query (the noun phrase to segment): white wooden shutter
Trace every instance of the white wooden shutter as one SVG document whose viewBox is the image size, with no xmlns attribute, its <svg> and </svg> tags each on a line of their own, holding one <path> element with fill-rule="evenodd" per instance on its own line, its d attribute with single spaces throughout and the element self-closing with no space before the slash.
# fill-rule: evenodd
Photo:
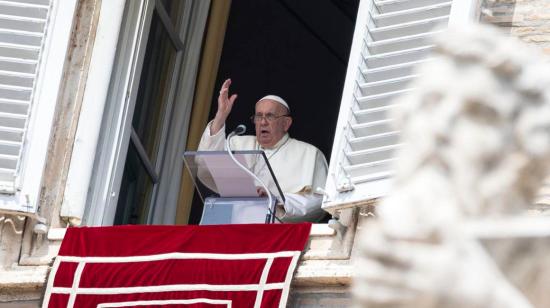
<svg viewBox="0 0 550 308">
<path fill-rule="evenodd" d="M 413 69 L 415 65 L 429 60 L 433 46 L 430 40 L 432 36 L 444 30 L 452 15 L 465 19 L 469 18 L 473 13 L 472 7 L 478 5 L 475 0 L 362 0 L 360 4 L 341 105 L 326 187 L 328 194 L 325 198 L 323 206 L 326 210 L 384 196 L 390 188 L 393 171 L 394 155 L 399 146 L 399 132 L 393 128 L 389 112 L 394 106 L 394 99 L 402 94 L 414 90 L 408 85 L 415 76 Z"/>
<path fill-rule="evenodd" d="M 18 173 L 24 146 L 23 142 L 28 123 L 39 64 L 43 48 L 47 21 L 50 9 L 50 0 L 19 0 L 15 1 L 0 1 L 0 194 L 14 194 L 17 190 Z"/>
</svg>

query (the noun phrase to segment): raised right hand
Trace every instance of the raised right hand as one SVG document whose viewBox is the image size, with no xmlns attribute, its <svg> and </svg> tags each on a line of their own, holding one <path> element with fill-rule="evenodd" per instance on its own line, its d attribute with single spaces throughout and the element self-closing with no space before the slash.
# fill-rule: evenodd
<svg viewBox="0 0 550 308">
<path fill-rule="evenodd" d="M 211 135 L 216 134 L 224 125 L 227 118 L 230 113 L 234 103 L 237 97 L 237 94 L 232 94 L 234 95 L 229 96 L 229 88 L 231 84 L 231 79 L 227 79 L 223 83 L 219 93 L 218 102 L 218 109 L 215 117 L 212 123 L 211 128 Z"/>
</svg>

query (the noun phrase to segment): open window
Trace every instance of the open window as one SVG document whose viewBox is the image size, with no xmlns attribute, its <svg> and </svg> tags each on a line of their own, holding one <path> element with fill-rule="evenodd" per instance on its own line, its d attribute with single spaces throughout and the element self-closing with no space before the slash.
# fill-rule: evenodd
<svg viewBox="0 0 550 308">
<path fill-rule="evenodd" d="M 290 132 L 292 136 L 318 146 L 332 162 L 327 183 L 329 194 L 341 201 L 351 204 L 356 200 L 372 199 L 381 189 L 357 189 L 344 193 L 339 185 L 340 179 L 349 180 L 352 185 L 378 185 L 389 179 L 389 175 L 372 179 L 373 169 L 383 169 L 391 160 L 391 153 L 381 151 L 396 147 L 396 134 L 384 130 L 389 122 L 385 113 L 392 107 L 382 102 L 377 106 L 361 107 L 372 91 L 380 98 L 400 90 L 410 78 L 410 66 L 390 62 L 403 57 L 406 63 L 422 61 L 419 56 L 426 54 L 430 47 L 423 45 L 430 33 L 429 26 L 447 22 L 464 1 L 422 0 L 363 0 L 356 23 L 357 1 L 317 1 L 315 11 L 305 3 L 287 0 L 269 1 L 233 1 L 226 35 L 215 89 L 229 76 L 233 79 L 232 91 L 240 94 L 238 105 L 227 124 L 230 129 L 248 119 L 258 98 L 268 93 L 281 95 L 289 101 L 295 121 Z M 87 182 L 73 192 L 81 198 L 71 205 L 72 188 L 67 186 L 63 208 L 74 206 L 86 207 L 85 220 L 88 225 L 110 225 L 114 223 L 173 223 L 178 201 L 178 180 L 183 169 L 181 155 L 185 146 L 191 109 L 206 101 L 194 101 L 196 74 L 204 39 L 203 34 L 210 5 L 208 1 L 181 1 L 142 0 L 126 2 L 109 89 L 93 166 L 89 191 Z M 383 130 L 374 134 L 389 137 L 375 144 L 370 133 L 360 135 L 375 126 Z M 78 173 L 70 173 L 67 183 L 79 183 Z M 378 67 L 369 76 L 363 71 L 374 66 Z M 351 58 L 348 51 L 355 28 Z M 71 161 L 81 162 L 74 154 Z M 415 49 L 410 58 L 407 49 Z M 386 74 L 388 65 L 394 70 Z M 325 206 L 328 210 L 332 205 L 328 201 Z"/>
<path fill-rule="evenodd" d="M 100 134 L 91 175 L 89 192 L 69 189 L 64 195 L 73 195 L 81 201 L 72 203 L 68 197 L 64 201 L 62 214 L 70 212 L 71 207 L 81 207 L 75 211 L 79 216 L 83 212 L 86 225 L 104 225 L 138 223 L 173 223 L 179 186 L 174 185 L 182 168 L 182 157 L 193 96 L 203 34 L 210 1 L 197 1 L 140 0 L 125 2 L 116 53 L 104 110 L 101 121 Z M 67 182 L 80 180 L 70 174 Z M 79 182 L 79 187 L 86 186 Z"/>
<path fill-rule="evenodd" d="M 289 103 L 293 120 L 289 133 L 291 137 L 314 145 L 320 149 L 329 160 L 346 71 L 359 0 L 317 0 L 306 1 L 284 0 L 265 1 L 249 0 L 232 1 L 218 71 L 213 88 L 209 121 L 213 118 L 217 109 L 217 94 L 222 83 L 228 78 L 232 78 L 231 93 L 237 93 L 238 97 L 226 124 L 228 131 L 243 123 L 248 127 L 247 134 L 254 134 L 254 126 L 249 119 L 254 112 L 254 104 L 262 97 L 269 94 L 281 96 Z M 195 199 L 189 221 L 191 223 L 199 223 L 202 203 Z"/>
</svg>

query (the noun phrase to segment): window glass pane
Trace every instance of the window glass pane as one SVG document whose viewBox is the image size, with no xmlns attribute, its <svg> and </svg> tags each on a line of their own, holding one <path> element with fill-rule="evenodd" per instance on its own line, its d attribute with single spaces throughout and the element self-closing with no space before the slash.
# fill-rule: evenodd
<svg viewBox="0 0 550 308">
<path fill-rule="evenodd" d="M 147 216 L 150 204 L 151 195 L 153 190 L 153 184 L 149 176 L 139 158 L 136 149 L 132 143 L 130 142 L 123 175 L 117 207 L 114 224 L 118 225 L 123 224 L 145 224 L 147 221 Z"/>
<path fill-rule="evenodd" d="M 142 143 L 152 164 L 155 165 L 161 139 L 162 127 L 165 116 L 169 116 L 166 112 L 176 57 L 176 51 L 171 43 L 168 35 L 158 17 L 157 14 L 153 14 L 152 22 L 144 60 L 144 64 L 140 82 L 132 124 Z"/>
</svg>

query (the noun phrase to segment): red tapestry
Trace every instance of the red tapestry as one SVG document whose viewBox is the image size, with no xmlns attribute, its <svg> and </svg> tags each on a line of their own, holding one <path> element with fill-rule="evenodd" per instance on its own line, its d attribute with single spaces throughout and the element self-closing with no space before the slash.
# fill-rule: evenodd
<svg viewBox="0 0 550 308">
<path fill-rule="evenodd" d="M 59 254 L 54 261 L 47 285 L 43 307 L 241 307 L 286 307 L 290 283 L 301 252 L 304 248 L 310 232 L 311 224 L 266 224 L 195 226 L 129 226 L 69 228 L 62 243 Z"/>
</svg>

